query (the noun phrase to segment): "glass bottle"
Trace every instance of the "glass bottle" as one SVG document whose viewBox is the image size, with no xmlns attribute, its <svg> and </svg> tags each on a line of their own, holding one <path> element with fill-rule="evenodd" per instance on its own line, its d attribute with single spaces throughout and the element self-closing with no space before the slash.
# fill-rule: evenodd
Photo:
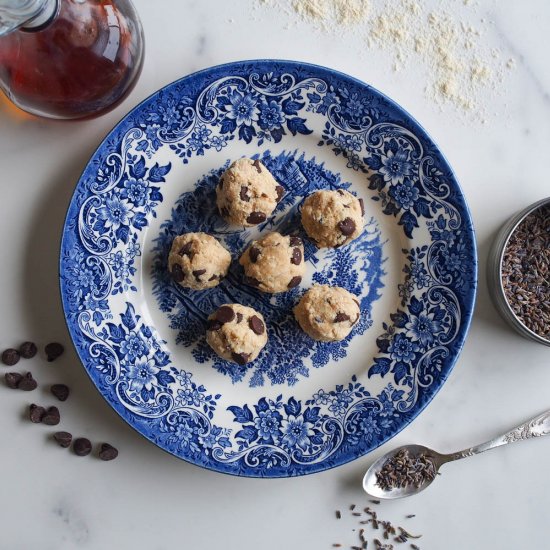
<svg viewBox="0 0 550 550">
<path fill-rule="evenodd" d="M 0 0 L 0 87 L 15 104 L 26 111 L 40 116 L 58 119 L 71 119 L 95 116 L 111 109 L 124 99 L 134 86 L 141 71 L 144 52 L 143 30 L 130 0 Z"/>
</svg>

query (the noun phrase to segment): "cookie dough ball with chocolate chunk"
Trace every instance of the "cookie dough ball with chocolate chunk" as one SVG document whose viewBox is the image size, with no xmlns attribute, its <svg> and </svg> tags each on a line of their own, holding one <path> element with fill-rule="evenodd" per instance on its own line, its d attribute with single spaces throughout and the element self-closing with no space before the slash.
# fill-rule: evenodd
<svg viewBox="0 0 550 550">
<path fill-rule="evenodd" d="M 265 292 L 272 293 L 284 292 L 299 285 L 305 272 L 304 252 L 303 243 L 299 237 L 291 236 L 284 236 L 274 231 L 259 240 L 253 242 L 243 254 L 239 261 L 244 268 L 246 282 L 251 285 Z"/>
<path fill-rule="evenodd" d="M 305 293 L 298 304 L 294 309 L 295 316 L 301 328 L 312 338 L 319 341 L 328 342 L 338 341 L 347 337 L 360 317 L 360 309 L 357 297 L 341 287 L 332 287 L 328 285 L 315 285 Z"/>
<path fill-rule="evenodd" d="M 237 304 L 225 304 L 216 310 L 208 319 L 207 334 L 206 339 L 211 348 L 222 358 L 242 365 L 254 360 L 259 354 L 267 342 L 267 331 L 263 316 L 252 308 Z"/>
<path fill-rule="evenodd" d="M 245 226 L 253 226 L 263 222 L 271 215 L 284 193 L 284 188 L 278 184 L 272 175 L 260 161 L 243 158 L 236 161 L 227 169 L 221 177 L 216 190 L 218 208 L 222 216 L 228 221 L 233 224 Z"/>
<path fill-rule="evenodd" d="M 347 191 L 340 189 L 336 191 L 318 191 L 308 196 L 304 202 L 301 214 L 303 226 L 308 235 L 319 248 L 326 247 L 339 247 L 352 241 L 362 233 L 364 225 L 364 209 L 363 200 L 356 197 Z"/>
<path fill-rule="evenodd" d="M 216 286 L 227 273 L 231 262 L 231 254 L 213 237 L 205 233 L 199 232 L 197 233 L 187 233 L 175 238 L 172 245 L 168 260 L 169 270 L 174 280 L 183 287 L 200 290 Z"/>
</svg>

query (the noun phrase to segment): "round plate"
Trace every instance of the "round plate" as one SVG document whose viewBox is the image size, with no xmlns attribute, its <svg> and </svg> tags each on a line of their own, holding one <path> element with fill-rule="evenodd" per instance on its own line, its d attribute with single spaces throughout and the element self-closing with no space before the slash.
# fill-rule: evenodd
<svg viewBox="0 0 550 550">
<path fill-rule="evenodd" d="M 394 102 L 361 81 L 325 68 L 297 62 L 262 60 L 222 65 L 190 75 L 158 91 L 128 114 L 99 146 L 83 173 L 70 204 L 64 228 L 60 262 L 62 300 L 69 329 L 85 369 L 108 402 L 135 429 L 162 448 L 187 461 L 221 472 L 247 476 L 284 477 L 321 471 L 360 457 L 390 439 L 419 414 L 445 381 L 462 346 L 471 316 L 476 286 L 476 250 L 470 217 L 462 194 L 450 167 L 424 130 Z M 364 200 L 366 226 L 361 238 L 337 250 L 318 249 L 306 240 L 307 274 L 298 289 L 270 296 L 243 284 L 238 258 L 249 242 L 265 231 L 301 232 L 299 210 L 304 197 L 316 189 L 348 189 Z M 286 191 L 273 216 L 258 227 L 245 229 L 227 225 L 215 210 L 215 185 L 228 163 L 243 156 L 261 159 Z M 363 315 L 348 338 L 338 343 L 316 343 L 299 330 L 291 311 L 302 293 L 313 283 L 340 285 L 357 295 Z M 190 231 L 205 231 L 218 237 L 235 258 L 228 277 L 217 287 L 203 292 L 182 290 L 167 274 L 167 255 L 174 235 Z M 248 304 L 264 314 L 270 341 L 255 361 L 243 367 L 219 359 L 205 343 L 206 318 L 217 306 L 228 302 Z"/>
</svg>

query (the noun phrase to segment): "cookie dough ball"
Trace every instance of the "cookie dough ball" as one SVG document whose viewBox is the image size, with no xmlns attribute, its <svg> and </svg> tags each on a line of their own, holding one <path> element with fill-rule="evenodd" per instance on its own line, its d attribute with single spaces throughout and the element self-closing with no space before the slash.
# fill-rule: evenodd
<svg viewBox="0 0 550 550">
<path fill-rule="evenodd" d="M 245 275 L 245 282 L 265 292 L 272 293 L 284 292 L 299 285 L 305 272 L 304 252 L 303 243 L 299 237 L 291 236 L 284 236 L 274 231 L 259 240 L 253 242 L 243 254 L 238 262 L 244 267 Z"/>
<path fill-rule="evenodd" d="M 216 286 L 227 273 L 231 262 L 231 255 L 215 238 L 208 234 L 199 232 L 200 233 L 187 233 L 175 238 L 170 251 L 168 263 L 170 272 L 174 280 L 183 287 L 200 290 Z"/>
<path fill-rule="evenodd" d="M 258 160 L 253 160 L 244 158 L 236 161 L 227 169 L 221 177 L 216 190 L 218 208 L 222 216 L 230 223 L 245 226 L 253 226 L 263 222 L 271 215 L 284 193 L 284 188 L 278 184 L 266 167 Z"/>
<path fill-rule="evenodd" d="M 358 300 L 353 294 L 340 287 L 332 287 L 328 285 L 315 285 L 305 293 L 298 304 L 294 309 L 295 316 L 301 328 L 312 338 L 319 341 L 328 342 L 338 341 L 347 337 L 360 317 L 360 309 Z"/>
<path fill-rule="evenodd" d="M 352 241 L 362 233 L 364 225 L 364 207 L 363 200 L 356 197 L 347 191 L 340 189 L 336 191 L 318 191 L 308 196 L 304 202 L 301 215 L 303 226 L 308 235 L 319 248 L 326 247 L 339 247 Z"/>
<path fill-rule="evenodd" d="M 267 332 L 263 316 L 252 308 L 237 304 L 224 304 L 208 318 L 207 337 L 207 342 L 214 351 L 222 358 L 242 365 L 254 360 L 267 343 Z"/>
</svg>

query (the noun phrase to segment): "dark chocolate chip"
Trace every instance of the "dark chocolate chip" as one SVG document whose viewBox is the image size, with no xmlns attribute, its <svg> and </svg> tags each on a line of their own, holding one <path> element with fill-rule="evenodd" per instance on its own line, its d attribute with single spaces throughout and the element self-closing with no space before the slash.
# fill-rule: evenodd
<svg viewBox="0 0 550 550">
<path fill-rule="evenodd" d="M 218 278 L 219 278 L 221 277 L 215 274 L 213 274 L 208 280 L 208 281 L 212 281 Z"/>
<path fill-rule="evenodd" d="M 255 264 L 260 254 L 260 249 L 257 248 L 253 246 L 249 248 L 249 255 L 250 261 Z"/>
<path fill-rule="evenodd" d="M 251 354 L 241 353 L 237 353 L 233 352 L 232 355 L 233 360 L 240 365 L 243 365 L 247 363 L 249 359 L 250 355 Z"/>
<path fill-rule="evenodd" d="M 74 441 L 73 448 L 74 451 L 77 456 L 84 456 L 89 455 L 92 449 L 92 445 L 89 439 L 85 438 L 78 438 Z"/>
<path fill-rule="evenodd" d="M 240 323 L 242 321 L 243 317 L 243 315 L 241 313 L 237 312 L 237 323 Z"/>
<path fill-rule="evenodd" d="M 118 456 L 118 450 L 114 447 L 107 443 L 102 443 L 100 449 L 99 454 L 99 458 L 104 461 L 108 461 L 116 459 Z"/>
<path fill-rule="evenodd" d="M 72 440 L 72 434 L 68 432 L 64 431 L 58 431 L 60 432 L 56 432 L 53 436 L 54 440 L 62 447 L 67 449 L 70 445 Z"/>
<path fill-rule="evenodd" d="M 222 326 L 222 323 L 215 319 L 211 319 L 209 320 L 208 321 L 207 330 L 210 331 L 215 331 L 219 330 Z"/>
<path fill-rule="evenodd" d="M 290 246 L 300 246 L 303 244 L 301 238 L 296 236 L 291 236 L 290 239 Z"/>
<path fill-rule="evenodd" d="M 29 418 L 31 422 L 36 423 L 41 423 L 46 413 L 46 409 L 43 407 L 39 406 L 35 404 L 31 404 L 29 408 Z"/>
<path fill-rule="evenodd" d="M 263 322 L 258 316 L 254 315 L 249 319 L 248 325 L 255 334 L 260 335 L 264 333 L 265 331 L 265 326 Z"/>
<path fill-rule="evenodd" d="M 5 376 L 5 382 L 8 387 L 12 389 L 17 389 L 19 384 L 23 377 L 20 373 L 12 372 L 10 373 L 6 373 Z"/>
<path fill-rule="evenodd" d="M 244 186 L 241 186 L 240 193 L 240 199 L 245 202 L 249 202 L 250 201 L 250 197 L 248 194 L 248 187 Z"/>
<path fill-rule="evenodd" d="M 352 219 L 348 217 L 338 223 L 337 225 L 343 235 L 347 236 L 352 235 L 356 228 L 356 223 Z"/>
<path fill-rule="evenodd" d="M 345 207 L 343 208 L 349 209 L 350 207 L 350 206 L 346 204 L 342 205 Z"/>
<path fill-rule="evenodd" d="M 255 287 L 260 287 L 258 286 L 262 283 L 259 280 L 253 277 L 245 276 L 244 278 L 244 282 L 249 285 Z"/>
<path fill-rule="evenodd" d="M 266 219 L 266 214 L 262 212 L 257 211 L 253 211 L 246 219 L 247 223 L 252 224 L 258 224 L 264 222 Z"/>
<path fill-rule="evenodd" d="M 229 306 L 221 306 L 217 311 L 215 315 L 215 319 L 219 321 L 220 323 L 224 324 L 232 321 L 235 317 L 235 313 L 233 309 Z"/>
<path fill-rule="evenodd" d="M 350 319 L 349 315 L 346 314 L 342 312 L 338 312 L 334 320 L 335 323 L 341 323 L 339 322 L 349 321 Z"/>
<path fill-rule="evenodd" d="M 42 419 L 42 423 L 49 425 L 55 425 L 59 424 L 60 420 L 60 413 L 58 407 L 52 406 L 47 409 L 45 414 Z"/>
<path fill-rule="evenodd" d="M 18 389 L 25 391 L 32 391 L 37 388 L 38 384 L 33 378 L 32 373 L 28 372 L 22 377 L 17 386 Z"/>
<path fill-rule="evenodd" d="M 277 203 L 280 202 L 284 194 L 285 190 L 283 186 L 279 185 L 276 186 L 277 199 Z"/>
<path fill-rule="evenodd" d="M 200 281 L 200 277 L 205 273 L 206 273 L 206 269 L 199 269 L 201 270 L 196 270 L 192 271 L 193 276 L 194 276 L 197 281 Z"/>
<path fill-rule="evenodd" d="M 221 215 L 226 218 L 229 217 L 229 211 L 226 207 L 222 207 L 220 210 Z"/>
<path fill-rule="evenodd" d="M 301 283 L 302 277 L 300 276 L 296 276 L 292 278 L 288 284 L 288 288 L 293 288 L 297 286 Z"/>
<path fill-rule="evenodd" d="M 337 191 L 340 195 L 344 196 L 345 194 L 343 190 L 339 189 Z"/>
<path fill-rule="evenodd" d="M 362 217 L 365 213 L 364 202 L 363 198 L 359 198 L 358 200 L 360 205 Z"/>
<path fill-rule="evenodd" d="M 300 248 L 295 247 L 293 250 L 291 258 L 291 263 L 299 266 L 302 260 L 302 253 L 300 249 Z"/>
<path fill-rule="evenodd" d="M 256 169 L 258 173 L 261 173 L 262 171 L 260 162 L 257 158 L 256 160 L 254 160 L 252 164 Z"/>
<path fill-rule="evenodd" d="M 191 251 L 193 244 L 192 240 L 191 242 L 188 242 L 182 246 L 178 253 L 181 256 L 187 255 L 189 256 L 191 255 Z"/>
<path fill-rule="evenodd" d="M 66 401 L 69 395 L 69 389 L 67 385 L 63 384 L 55 384 L 51 386 L 50 390 L 53 395 L 59 400 L 62 401 Z"/>
<path fill-rule="evenodd" d="M 8 366 L 12 366 L 16 364 L 20 359 L 20 355 L 18 351 L 12 348 L 4 350 L 2 354 L 1 359 L 4 364 Z"/>
<path fill-rule="evenodd" d="M 180 265 L 176 263 L 176 264 L 173 265 L 172 270 L 172 276 L 175 282 L 179 283 L 183 281 L 185 277 L 185 273 Z"/>
<path fill-rule="evenodd" d="M 55 342 L 45 345 L 45 351 L 47 358 L 47 362 L 51 362 L 55 360 L 63 354 L 64 348 L 62 344 Z"/>
<path fill-rule="evenodd" d="M 20 346 L 19 350 L 20 356 L 24 358 L 24 359 L 28 359 L 33 358 L 36 354 L 38 350 L 37 349 L 37 345 L 32 342 L 25 342 Z"/>
</svg>

